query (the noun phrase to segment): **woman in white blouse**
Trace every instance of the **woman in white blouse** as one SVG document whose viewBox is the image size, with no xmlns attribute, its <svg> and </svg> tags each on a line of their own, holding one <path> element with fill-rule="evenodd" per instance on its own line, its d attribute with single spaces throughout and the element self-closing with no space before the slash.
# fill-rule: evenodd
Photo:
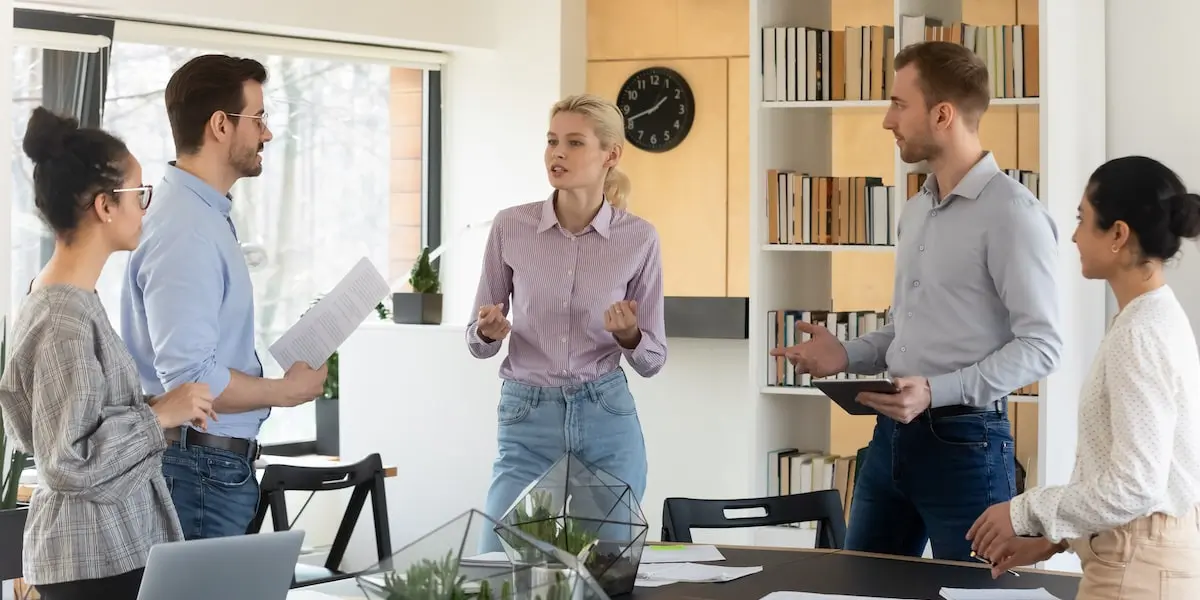
<svg viewBox="0 0 1200 600">
<path fill-rule="evenodd" d="M 1188 192 L 1176 174 L 1153 159 L 1135 156 L 1111 160 L 1094 171 L 1078 209 L 1078 225 L 1072 239 L 1079 250 L 1084 278 L 1107 280 L 1120 308 L 1103 340 L 1080 396 L 1077 459 L 1070 484 L 1032 489 L 1007 502 L 990 507 L 967 533 L 976 553 L 992 562 L 994 578 L 1014 566 L 1033 564 L 1068 549 L 1078 554 L 1084 571 L 1077 599 L 1200 599 L 1200 355 L 1189 319 L 1164 277 L 1163 263 L 1176 255 L 1184 240 L 1200 236 L 1200 196 Z"/>
</svg>

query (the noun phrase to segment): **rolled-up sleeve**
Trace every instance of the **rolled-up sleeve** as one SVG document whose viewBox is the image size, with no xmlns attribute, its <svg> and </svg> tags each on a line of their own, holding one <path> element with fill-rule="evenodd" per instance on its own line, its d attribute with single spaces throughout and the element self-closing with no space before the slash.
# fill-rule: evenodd
<svg viewBox="0 0 1200 600">
<path fill-rule="evenodd" d="M 35 353 L 33 396 L 32 401 L 34 446 L 47 449 L 38 456 L 39 482 L 64 495 L 81 497 L 97 503 L 110 504 L 123 500 L 138 486 L 149 480 L 152 473 L 161 468 L 159 461 L 149 459 L 167 447 L 163 431 L 156 416 L 147 404 L 140 402 L 127 406 L 105 406 L 105 374 L 94 350 L 95 342 L 81 337 L 45 341 Z"/>
<path fill-rule="evenodd" d="M 639 343 L 632 349 L 621 347 L 622 354 L 634 370 L 643 377 L 651 377 L 658 373 L 665 364 L 667 356 L 664 311 L 664 297 L 660 242 L 656 230 L 651 228 L 644 264 L 628 286 L 628 298 L 636 302 L 637 319 L 641 335 Z"/>
<path fill-rule="evenodd" d="M 220 338 L 219 312 L 225 289 L 224 265 L 218 249 L 213 242 L 196 233 L 187 233 L 172 238 L 155 240 L 156 247 L 146 249 L 137 275 L 137 284 L 142 293 L 149 337 L 154 350 L 154 368 L 164 388 L 170 390 L 188 382 L 206 383 L 214 397 L 220 396 L 228 385 L 231 377 L 228 367 L 219 363 L 216 358 L 217 345 Z"/>
<path fill-rule="evenodd" d="M 466 339 L 469 351 L 475 358 L 489 358 L 497 354 L 502 344 L 501 340 L 484 341 L 478 330 L 478 311 L 484 305 L 503 304 L 503 314 L 507 317 L 510 310 L 509 302 L 513 289 L 513 271 L 504 261 L 503 247 L 502 212 L 494 222 L 488 238 L 482 265 L 482 269 L 472 314 L 466 330 Z"/>
</svg>

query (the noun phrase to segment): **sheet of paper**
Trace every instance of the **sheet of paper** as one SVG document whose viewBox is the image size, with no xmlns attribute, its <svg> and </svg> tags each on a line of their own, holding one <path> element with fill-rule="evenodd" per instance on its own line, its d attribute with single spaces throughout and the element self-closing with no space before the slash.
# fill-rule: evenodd
<svg viewBox="0 0 1200 600">
<path fill-rule="evenodd" d="M 391 292 L 386 281 L 369 259 L 365 257 L 354 266 L 332 290 L 311 308 L 269 348 L 271 354 L 282 368 L 286 370 L 296 362 L 303 362 L 314 368 L 319 368 L 372 312 L 378 303 Z"/>
<path fill-rule="evenodd" d="M 341 600 L 341 597 L 315 591 L 299 589 L 293 589 L 288 592 L 286 600 Z"/>
<path fill-rule="evenodd" d="M 782 591 L 769 594 L 760 600 L 905 600 L 907 599 L 857 596 L 834 594 L 826 594 L 807 592 Z"/>
<path fill-rule="evenodd" d="M 726 559 L 716 546 L 708 545 L 646 545 L 643 550 L 640 564 L 722 561 Z"/>
<path fill-rule="evenodd" d="M 644 564 L 640 565 L 635 584 L 642 587 L 650 587 L 664 584 L 658 583 L 664 581 L 672 583 L 683 582 L 695 583 L 714 582 L 728 582 L 763 571 L 761 566 L 745 567 L 735 567 L 690 563 L 672 563 Z"/>
<path fill-rule="evenodd" d="M 1060 600 L 1043 588 L 1029 589 L 975 589 L 953 588 L 941 588 L 940 595 L 947 600 Z"/>
</svg>

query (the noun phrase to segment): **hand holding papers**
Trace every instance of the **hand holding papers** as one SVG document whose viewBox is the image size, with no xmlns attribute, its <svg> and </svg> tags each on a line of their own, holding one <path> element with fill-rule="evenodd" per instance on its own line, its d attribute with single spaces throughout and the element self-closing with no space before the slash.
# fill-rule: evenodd
<svg viewBox="0 0 1200 600">
<path fill-rule="evenodd" d="M 299 361 L 315 369 L 324 364 L 333 353 L 370 314 L 381 300 L 389 294 L 390 289 L 386 281 L 370 261 L 364 257 L 347 274 L 330 293 L 321 299 L 268 349 L 281 367 L 287 369 Z"/>
</svg>

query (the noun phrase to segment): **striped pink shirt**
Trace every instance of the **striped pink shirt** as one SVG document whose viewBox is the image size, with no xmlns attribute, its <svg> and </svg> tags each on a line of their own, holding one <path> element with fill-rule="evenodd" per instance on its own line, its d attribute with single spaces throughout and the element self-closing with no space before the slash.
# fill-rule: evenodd
<svg viewBox="0 0 1200 600">
<path fill-rule="evenodd" d="M 554 194 L 547 200 L 503 209 L 495 217 L 487 244 L 474 312 L 466 333 L 469 350 L 476 358 L 490 358 L 498 352 L 503 340 L 486 343 L 479 336 L 476 325 L 479 306 L 503 303 L 506 316 L 510 315 L 509 351 L 500 367 L 501 378 L 535 386 L 562 386 L 590 382 L 617 369 L 622 354 L 632 368 L 643 377 L 652 377 L 663 367 L 667 355 L 663 311 L 663 289 L 659 240 L 656 230 L 649 222 L 604 202 L 596 217 L 583 232 L 575 236 L 559 225 L 554 210 Z M 636 300 L 641 339 L 636 349 L 623 349 L 604 327 L 604 311 L 619 300 Z"/>
</svg>

